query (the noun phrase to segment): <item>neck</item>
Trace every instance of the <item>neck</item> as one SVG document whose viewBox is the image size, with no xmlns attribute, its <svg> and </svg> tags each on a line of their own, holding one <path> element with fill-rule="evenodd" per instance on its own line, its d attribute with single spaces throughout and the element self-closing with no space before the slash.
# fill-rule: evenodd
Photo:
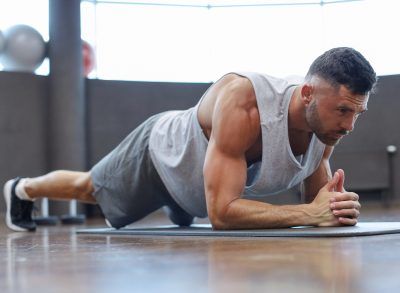
<svg viewBox="0 0 400 293">
<path fill-rule="evenodd" d="M 289 130 L 294 131 L 303 132 L 307 132 L 311 133 L 311 129 L 310 129 L 306 120 L 305 113 L 305 107 L 303 101 L 302 102 L 301 89 L 302 85 L 299 85 L 294 91 L 289 105 L 288 120 L 288 126 Z"/>
</svg>

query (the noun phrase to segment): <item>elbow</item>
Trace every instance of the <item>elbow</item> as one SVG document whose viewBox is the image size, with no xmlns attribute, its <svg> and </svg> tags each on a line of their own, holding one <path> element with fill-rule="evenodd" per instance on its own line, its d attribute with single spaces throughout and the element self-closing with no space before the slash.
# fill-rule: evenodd
<svg viewBox="0 0 400 293">
<path fill-rule="evenodd" d="M 228 223 L 218 220 L 212 219 L 210 218 L 211 225 L 213 230 L 228 230 L 230 229 L 229 225 L 226 224 Z"/>
<path fill-rule="evenodd" d="M 229 220 L 229 216 L 228 209 L 229 211 L 229 206 L 219 210 L 215 209 L 211 209 L 208 214 L 209 219 L 213 230 L 225 230 L 234 229 L 234 228 L 231 223 L 233 222 Z"/>
</svg>

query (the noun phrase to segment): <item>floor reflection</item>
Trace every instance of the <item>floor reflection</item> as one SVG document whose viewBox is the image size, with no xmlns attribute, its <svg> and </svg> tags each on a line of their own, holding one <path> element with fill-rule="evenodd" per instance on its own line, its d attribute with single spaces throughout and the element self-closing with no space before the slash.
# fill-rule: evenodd
<svg viewBox="0 0 400 293">
<path fill-rule="evenodd" d="M 32 288 L 42 293 L 51 292 L 202 292 L 386 292 L 384 285 L 393 292 L 400 288 L 400 280 L 397 276 L 400 264 L 400 255 L 395 248 L 400 247 L 400 235 L 389 235 L 362 237 L 324 238 L 224 238 L 190 237 L 148 237 L 76 235 L 74 227 L 52 227 L 39 229 L 37 233 L 13 233 L 6 231 L 0 234 L 0 255 L 2 262 L 0 269 L 0 292 L 29 292 Z"/>
<path fill-rule="evenodd" d="M 360 274 L 362 265 L 362 252 L 359 242 L 343 239 L 271 239 L 267 241 L 241 242 L 223 241 L 213 241 L 209 247 L 209 286 L 212 292 L 228 292 L 232 290 L 238 290 L 235 292 L 251 292 L 254 288 L 254 283 L 260 289 L 295 292 L 300 288 L 308 288 L 309 292 L 353 292 L 354 284 L 361 280 Z"/>
</svg>

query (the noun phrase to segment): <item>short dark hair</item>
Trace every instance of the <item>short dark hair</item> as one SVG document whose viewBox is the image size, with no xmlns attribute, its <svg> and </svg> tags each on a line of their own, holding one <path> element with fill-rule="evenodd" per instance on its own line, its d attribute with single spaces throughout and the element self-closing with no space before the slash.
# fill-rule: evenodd
<svg viewBox="0 0 400 293">
<path fill-rule="evenodd" d="M 365 95 L 372 91 L 373 93 L 377 80 L 376 73 L 370 64 L 361 53 L 352 48 L 346 47 L 337 47 L 339 48 L 334 48 L 327 51 L 320 56 L 312 63 L 306 76 L 306 80 L 314 76 L 318 76 L 329 82 L 334 86 L 344 85 L 348 89 L 354 94 Z"/>
</svg>

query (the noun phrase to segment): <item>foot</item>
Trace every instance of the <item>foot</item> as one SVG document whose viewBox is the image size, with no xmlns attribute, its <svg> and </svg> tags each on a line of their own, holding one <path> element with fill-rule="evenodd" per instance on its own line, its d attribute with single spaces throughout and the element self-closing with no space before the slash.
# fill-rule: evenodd
<svg viewBox="0 0 400 293">
<path fill-rule="evenodd" d="M 12 230 L 17 231 L 32 231 L 36 230 L 36 223 L 32 219 L 33 201 L 22 200 L 17 196 L 15 190 L 16 186 L 21 178 L 18 178 L 7 181 L 3 190 L 7 209 L 6 214 L 6 223 L 8 227 Z"/>
</svg>

